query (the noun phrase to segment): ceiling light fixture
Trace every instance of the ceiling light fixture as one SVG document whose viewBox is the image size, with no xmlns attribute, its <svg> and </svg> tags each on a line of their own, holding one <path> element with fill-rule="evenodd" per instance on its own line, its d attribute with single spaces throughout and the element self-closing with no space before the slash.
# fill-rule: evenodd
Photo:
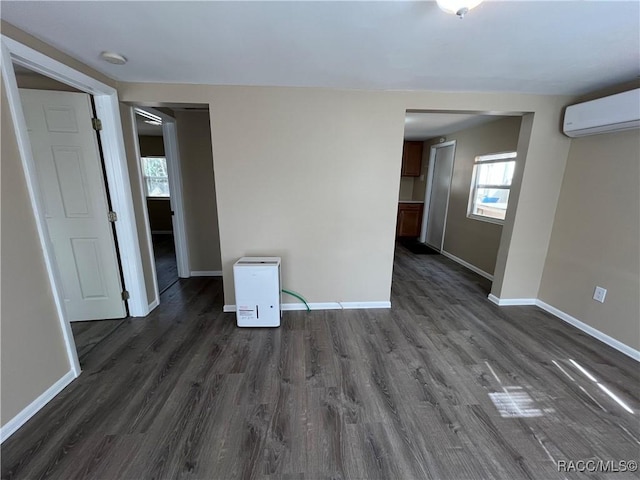
<svg viewBox="0 0 640 480">
<path fill-rule="evenodd" d="M 440 9 L 448 13 L 457 15 L 461 19 L 472 9 L 478 6 L 483 0 L 437 0 L 437 3 Z"/>
<path fill-rule="evenodd" d="M 104 51 L 100 55 L 101 59 L 109 63 L 117 65 L 123 65 L 127 63 L 127 58 L 122 55 L 114 52 Z"/>
<path fill-rule="evenodd" d="M 161 126 L 162 124 L 162 122 L 161 121 L 151 120 L 144 120 L 144 123 L 146 123 L 150 125 L 157 126 Z"/>
</svg>

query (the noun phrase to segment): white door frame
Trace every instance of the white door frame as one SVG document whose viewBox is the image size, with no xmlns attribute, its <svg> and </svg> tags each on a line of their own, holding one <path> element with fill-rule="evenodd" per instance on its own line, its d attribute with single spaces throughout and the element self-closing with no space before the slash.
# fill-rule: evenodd
<svg viewBox="0 0 640 480">
<path fill-rule="evenodd" d="M 447 198 L 445 212 L 443 234 L 442 241 L 440 247 L 441 252 L 443 249 L 446 232 L 446 224 L 448 213 L 449 202 L 452 177 L 455 160 L 456 140 L 452 140 L 431 146 L 428 166 L 427 183 L 425 194 L 421 232 L 419 239 L 421 243 L 426 243 L 427 226 L 429 215 L 429 211 L 431 200 L 431 192 L 432 188 L 435 159 L 438 148 L 453 146 L 453 158 L 450 175 L 450 180 L 447 191 Z"/>
<path fill-rule="evenodd" d="M 190 278 L 190 271 L 188 245 L 186 224 L 184 210 L 184 203 L 181 161 L 179 151 L 176 122 L 175 118 L 151 107 L 137 107 L 161 118 L 165 156 L 167 160 L 168 176 L 170 195 L 170 202 L 173 213 L 172 221 L 174 229 L 174 240 L 175 244 L 178 275 L 181 278 Z M 155 264 L 153 268 L 155 278 Z M 141 156 L 138 150 L 138 159 Z M 137 138 L 137 126 L 136 128 L 136 140 Z M 149 238 L 151 239 L 149 228 Z"/>
<path fill-rule="evenodd" d="M 28 189 L 46 267 L 71 367 L 75 376 L 79 375 L 81 370 L 70 324 L 64 306 L 59 273 L 54 261 L 54 251 L 47 232 L 34 161 L 14 70 L 12 62 L 93 95 L 97 113 L 102 122 L 101 139 L 107 180 L 113 208 L 118 213 L 118 220 L 115 224 L 125 286 L 130 295 L 128 302 L 130 316 L 146 316 L 149 312 L 131 192 L 119 108 L 119 102 L 116 89 L 72 68 L 2 34 L 1 39 L 1 69 Z"/>
</svg>

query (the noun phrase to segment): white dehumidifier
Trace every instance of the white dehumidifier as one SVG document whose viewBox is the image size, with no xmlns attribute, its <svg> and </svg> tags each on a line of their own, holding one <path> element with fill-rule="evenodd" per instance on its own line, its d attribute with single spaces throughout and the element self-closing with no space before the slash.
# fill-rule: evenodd
<svg viewBox="0 0 640 480">
<path fill-rule="evenodd" d="M 242 257 L 234 265 L 234 280 L 236 303 L 236 314 L 238 327 L 279 327 L 281 318 L 281 288 L 280 257 Z"/>
</svg>

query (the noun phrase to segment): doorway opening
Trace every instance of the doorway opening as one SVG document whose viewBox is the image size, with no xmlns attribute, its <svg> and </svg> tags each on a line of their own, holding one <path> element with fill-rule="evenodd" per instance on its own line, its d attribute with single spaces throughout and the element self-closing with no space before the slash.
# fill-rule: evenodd
<svg viewBox="0 0 640 480">
<path fill-rule="evenodd" d="M 208 104 L 156 103 L 152 105 L 133 102 L 128 107 L 122 107 L 123 125 L 130 155 L 137 160 L 129 166 L 132 179 L 132 192 L 139 221 L 138 230 L 142 243 L 141 247 L 150 311 L 159 305 L 163 296 L 170 296 L 180 288 L 179 279 L 197 276 L 221 277 L 222 273 L 212 145 Z"/>
<path fill-rule="evenodd" d="M 64 308 L 71 326 L 77 355 L 81 365 L 85 355 L 120 326 L 128 315 L 127 297 L 117 236 L 114 224 L 116 216 L 108 185 L 99 126 L 93 96 L 78 89 L 16 64 L 12 64 L 27 128 L 45 219 L 44 232 L 47 241 L 52 247 L 52 261 L 59 276 L 62 288 Z"/>
<path fill-rule="evenodd" d="M 175 232 L 181 227 L 174 224 L 177 187 L 171 188 L 177 182 L 170 172 L 169 164 L 177 160 L 173 158 L 167 158 L 166 143 L 163 130 L 163 120 L 156 110 L 150 108 L 134 107 L 135 114 L 142 186 L 154 259 L 155 273 L 158 295 L 163 293 L 179 279 L 176 249 L 176 243 Z"/>
<path fill-rule="evenodd" d="M 522 118 L 521 114 L 493 115 L 476 112 L 409 111 L 405 115 L 404 143 L 396 236 L 396 255 L 417 259 L 430 254 L 434 259 L 473 272 L 482 278 L 478 281 L 489 294 L 502 234 L 502 229 L 509 198 L 508 194 L 515 167 Z"/>
<path fill-rule="evenodd" d="M 19 153 L 43 258 L 73 379 L 80 374 L 81 370 L 71 322 L 92 318 L 115 318 L 126 315 L 126 306 L 132 317 L 144 316 L 149 312 L 127 167 L 117 91 L 114 87 L 70 67 L 2 34 L 2 56 L 1 69 L 12 123 L 15 130 Z M 34 73 L 56 84 L 47 96 L 76 98 L 64 105 L 43 110 L 43 115 L 26 114 L 14 66 L 25 74 Z M 52 129 L 56 137 L 68 134 L 67 142 L 50 146 L 47 164 L 37 166 L 35 152 L 50 140 L 48 133 L 32 145 L 26 116 L 37 123 L 41 133 Z M 80 133 L 94 124 L 100 129 L 100 146 L 96 149 L 97 139 Z M 77 266 L 75 291 L 68 293 L 70 263 Z M 91 302 L 103 307 L 112 313 L 90 315 L 81 309 L 91 309 Z M 53 238 L 62 238 L 68 236 L 69 249 L 55 248 Z M 108 307 L 109 301 L 120 303 L 120 311 L 116 316 Z M 86 146 L 73 145 L 73 135 L 83 138 Z M 89 126 L 84 120 L 88 112 L 98 114 L 95 123 L 89 118 Z M 100 225 L 85 232 L 80 231 L 82 223 Z M 101 166 L 97 154 L 101 147 L 103 157 Z M 70 308 L 69 302 L 74 302 L 83 308 Z M 117 261 L 118 251 L 121 259 L 119 272 Z M 99 195 L 93 190 L 96 184 L 101 191 Z M 55 192 L 55 181 L 61 191 Z M 34 83 L 31 91 L 39 89 Z M 118 219 L 112 227 L 111 219 Z M 35 82 L 42 80 L 34 75 Z"/>
</svg>

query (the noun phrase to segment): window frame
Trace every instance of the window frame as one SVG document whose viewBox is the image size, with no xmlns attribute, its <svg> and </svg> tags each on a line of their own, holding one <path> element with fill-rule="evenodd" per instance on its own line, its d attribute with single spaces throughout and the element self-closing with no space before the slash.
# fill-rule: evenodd
<svg viewBox="0 0 640 480">
<path fill-rule="evenodd" d="M 479 188 L 507 190 L 510 198 L 513 184 L 513 177 L 509 185 L 497 184 L 477 184 L 478 174 L 478 166 L 483 165 L 487 165 L 500 163 L 517 162 L 517 151 L 506 151 L 487 154 L 478 155 L 474 158 L 472 178 L 470 188 L 467 212 L 467 218 L 479 221 L 500 225 L 504 225 L 505 219 L 498 218 L 481 215 L 474 213 L 476 195 Z M 507 200 L 507 210 L 509 202 Z"/>
<path fill-rule="evenodd" d="M 142 156 L 141 154 L 140 158 L 142 178 L 145 197 L 147 199 L 156 199 L 169 200 L 171 197 L 171 190 L 169 180 L 169 169 L 168 162 L 166 156 L 158 155 L 148 155 Z M 165 169 L 167 173 L 166 180 L 167 178 L 167 185 L 170 193 L 166 196 L 149 195 L 147 179 L 160 178 L 166 178 L 162 177 L 147 176 L 145 170 L 145 159 L 159 159 L 157 158 L 164 159 L 165 165 Z"/>
</svg>

